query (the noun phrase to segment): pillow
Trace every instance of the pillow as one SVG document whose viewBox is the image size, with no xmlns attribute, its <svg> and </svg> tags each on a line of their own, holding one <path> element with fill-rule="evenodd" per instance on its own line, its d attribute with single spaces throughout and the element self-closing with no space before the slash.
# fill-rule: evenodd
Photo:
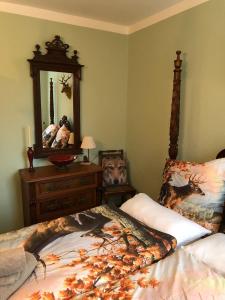
<svg viewBox="0 0 225 300">
<path fill-rule="evenodd" d="M 163 185 L 162 185 L 159 199 L 161 204 L 177 212 L 202 226 L 214 232 L 218 232 L 222 218 L 225 196 L 225 158 L 223 158 L 200 164 L 182 161 L 168 160 L 165 167 L 163 175 Z"/>
<path fill-rule="evenodd" d="M 205 263 L 212 268 L 217 271 L 218 271 L 224 275 L 225 275 L 225 267 L 224 269 L 225 263 L 225 234 L 221 233 L 217 233 L 208 237 L 195 242 L 192 244 L 184 247 L 184 250 L 190 253 L 196 257 L 196 258 Z"/>
<path fill-rule="evenodd" d="M 64 124 L 58 131 L 56 136 L 51 146 L 53 148 L 63 148 L 67 147 L 68 141 L 69 141 L 70 133 L 70 132 Z"/>
<path fill-rule="evenodd" d="M 52 124 L 48 126 L 42 133 L 42 142 L 43 148 L 49 148 L 51 145 L 56 135 L 58 130 L 59 130 L 59 126 L 55 124 Z"/>
<path fill-rule="evenodd" d="M 107 156 L 102 159 L 103 177 L 103 186 L 122 185 L 127 184 L 127 172 L 126 161 L 119 156 Z"/>
<path fill-rule="evenodd" d="M 23 247 L 17 247 L 19 248 L 15 248 L 4 250 L 0 250 L 0 278 L 10 275 L 17 272 L 21 272 L 24 268 L 26 263 L 25 256 L 25 252 Z"/>
<path fill-rule="evenodd" d="M 37 260 L 36 259 L 31 253 L 27 252 L 25 252 L 25 263 L 23 269 L 18 271 L 19 272 L 15 273 L 0 278 L 0 300 L 8 299 L 8 297 L 16 291 L 26 280 L 31 274 L 35 268 L 37 264 Z"/>
<path fill-rule="evenodd" d="M 185 245 L 205 235 L 210 233 L 210 231 L 191 221 L 182 216 L 174 211 L 162 206 L 158 203 L 150 198 L 145 194 L 141 193 L 136 195 L 132 198 L 125 202 L 121 207 L 121 209 L 135 218 L 149 226 L 157 230 L 164 232 L 173 236 L 176 238 L 178 247 Z"/>
</svg>

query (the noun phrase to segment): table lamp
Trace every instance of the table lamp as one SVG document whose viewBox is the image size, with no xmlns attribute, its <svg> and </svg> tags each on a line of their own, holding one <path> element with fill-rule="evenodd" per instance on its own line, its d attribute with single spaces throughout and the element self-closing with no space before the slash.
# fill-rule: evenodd
<svg viewBox="0 0 225 300">
<path fill-rule="evenodd" d="M 91 163 L 89 157 L 89 150 L 92 149 L 96 148 L 96 145 L 94 141 L 93 137 L 89 136 L 84 136 L 82 141 L 81 148 L 84 149 L 88 150 L 88 154 L 87 159 L 85 156 L 84 158 L 84 162 L 85 164 L 89 164 Z"/>
</svg>

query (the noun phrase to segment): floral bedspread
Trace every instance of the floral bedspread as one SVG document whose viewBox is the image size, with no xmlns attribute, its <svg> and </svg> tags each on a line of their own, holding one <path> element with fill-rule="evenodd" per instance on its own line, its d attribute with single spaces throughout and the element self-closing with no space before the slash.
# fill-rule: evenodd
<svg viewBox="0 0 225 300">
<path fill-rule="evenodd" d="M 140 289 L 149 289 L 154 290 L 161 284 L 157 274 L 149 276 L 149 266 L 173 252 L 177 241 L 171 236 L 147 227 L 127 215 L 119 209 L 104 205 L 77 214 L 38 224 L 11 233 L 0 235 L 0 248 L 5 248 L 22 246 L 37 257 L 39 263 L 35 271 L 19 290 L 12 295 L 10 299 L 49 300 L 55 299 L 59 300 L 74 299 L 133 299 L 140 299 L 138 295 Z"/>
</svg>

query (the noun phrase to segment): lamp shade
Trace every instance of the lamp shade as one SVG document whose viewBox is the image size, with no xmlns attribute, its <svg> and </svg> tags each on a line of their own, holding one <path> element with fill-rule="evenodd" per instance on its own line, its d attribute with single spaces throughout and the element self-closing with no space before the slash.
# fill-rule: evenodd
<svg viewBox="0 0 225 300">
<path fill-rule="evenodd" d="M 95 143 L 93 137 L 89 136 L 84 136 L 83 140 L 82 141 L 81 148 L 84 149 L 92 149 L 96 148 L 96 144 Z"/>
</svg>

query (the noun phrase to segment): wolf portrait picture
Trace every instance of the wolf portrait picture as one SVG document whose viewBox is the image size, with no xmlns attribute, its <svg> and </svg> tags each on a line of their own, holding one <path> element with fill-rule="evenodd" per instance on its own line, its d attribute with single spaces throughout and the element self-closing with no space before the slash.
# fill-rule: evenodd
<svg viewBox="0 0 225 300">
<path fill-rule="evenodd" d="M 127 184 L 127 172 L 126 161 L 119 156 L 116 156 L 112 157 L 104 157 L 102 161 L 103 175 L 103 185 L 105 186 L 116 185 L 120 185 Z"/>
</svg>

